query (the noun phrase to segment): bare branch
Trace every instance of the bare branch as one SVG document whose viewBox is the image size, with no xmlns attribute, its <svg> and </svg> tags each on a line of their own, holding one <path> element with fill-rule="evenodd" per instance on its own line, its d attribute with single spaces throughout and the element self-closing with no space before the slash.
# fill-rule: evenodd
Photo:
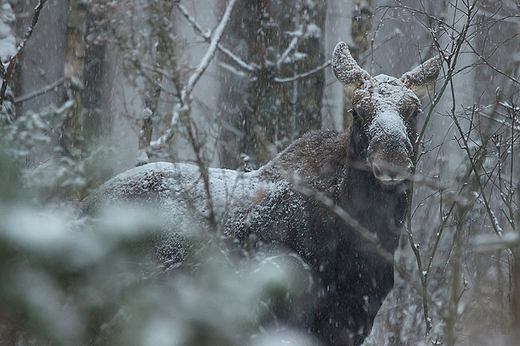
<svg viewBox="0 0 520 346">
<path fill-rule="evenodd" d="M 217 49 L 218 44 L 222 36 L 223 31 L 229 20 L 231 12 L 236 1 L 237 0 L 230 0 L 226 8 L 226 10 L 218 26 L 217 26 L 212 34 L 210 46 L 208 50 L 195 71 L 189 79 L 187 84 L 181 93 L 181 103 L 184 104 L 191 95 L 193 89 L 196 84 L 208 67 L 210 63 L 214 57 Z"/>
<path fill-rule="evenodd" d="M 178 8 L 186 19 L 192 26 L 196 32 L 208 42 L 211 40 L 211 33 L 203 30 L 201 26 L 199 25 L 195 19 L 182 4 L 177 4 Z M 239 66 L 243 69 L 251 73 L 256 71 L 255 67 L 245 62 L 234 54 L 228 49 L 224 47 L 218 42 L 217 48 L 225 55 L 232 60 Z"/>
<path fill-rule="evenodd" d="M 20 56 L 33 32 L 35 27 L 38 22 L 40 13 L 46 1 L 47 0 L 40 0 L 37 6 L 35 7 L 32 22 L 28 29 L 23 41 L 19 46 L 15 55 L 11 58 L 4 77 L 0 91 L 0 111 L 2 110 L 2 106 L 7 88 L 8 83 Z"/>
<path fill-rule="evenodd" d="M 275 64 L 279 70 L 281 65 L 288 56 L 297 46 L 301 37 L 306 33 L 307 25 L 307 23 L 303 23 L 303 25 L 302 23 L 296 32 L 295 32 L 294 36 L 289 45 L 286 49 L 280 56 L 276 62 Z"/>
<path fill-rule="evenodd" d="M 485 114 L 481 113 L 481 116 L 498 123 L 506 126 L 512 130 L 516 132 L 520 132 L 520 126 L 514 126 L 511 124 L 503 120 L 495 118 Z"/>
<path fill-rule="evenodd" d="M 204 73 L 213 59 L 224 30 L 228 22 L 236 0 L 230 0 L 227 6 L 224 14 L 220 22 L 211 35 L 211 42 L 209 48 L 196 69 L 181 92 L 181 96 L 180 103 L 174 106 L 172 117 L 169 127 L 161 137 L 150 143 L 150 147 L 155 148 L 159 148 L 171 139 L 174 133 L 173 129 L 174 129 L 181 115 L 189 115 L 191 94 L 196 84 Z"/>
<path fill-rule="evenodd" d="M 292 77 L 284 78 L 274 78 L 273 82 L 280 83 L 284 83 L 291 82 L 295 81 L 299 79 L 305 78 L 326 68 L 330 66 L 331 66 L 332 61 L 328 59 L 328 61 L 321 65 L 311 70 L 301 74 L 296 75 Z"/>
<path fill-rule="evenodd" d="M 21 96 L 14 99 L 14 103 L 18 103 L 23 102 L 53 90 L 64 83 L 64 78 L 60 78 L 54 82 L 41 88 L 41 89 L 35 91 Z"/>
</svg>

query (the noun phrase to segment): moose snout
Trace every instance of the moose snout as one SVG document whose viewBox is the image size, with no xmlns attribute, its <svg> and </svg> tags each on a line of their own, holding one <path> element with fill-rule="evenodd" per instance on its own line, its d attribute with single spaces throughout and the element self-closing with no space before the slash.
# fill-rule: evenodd
<svg viewBox="0 0 520 346">
<path fill-rule="evenodd" d="M 391 185 L 397 184 L 410 178 L 412 167 L 413 167 L 412 162 L 408 157 L 404 160 L 399 160 L 400 162 L 393 163 L 385 160 L 372 160 L 371 165 L 374 176 L 380 181 L 386 184 Z"/>
</svg>

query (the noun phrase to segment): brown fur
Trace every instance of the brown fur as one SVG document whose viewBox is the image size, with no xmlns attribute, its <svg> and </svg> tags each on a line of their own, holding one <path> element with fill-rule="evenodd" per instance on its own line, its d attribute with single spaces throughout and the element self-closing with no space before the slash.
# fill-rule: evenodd
<svg viewBox="0 0 520 346">
<path fill-rule="evenodd" d="M 348 129 L 340 133 L 330 130 L 314 131 L 304 135 L 258 171 L 244 174 L 241 181 L 237 172 L 214 169 L 210 172 L 210 189 L 216 206 L 225 210 L 216 212 L 224 232 L 232 242 L 239 240 L 243 247 L 258 254 L 281 248 L 299 256 L 306 264 L 316 284 L 306 297 L 279 303 L 275 309 L 278 321 L 311 333 L 327 345 L 359 346 L 369 333 L 376 315 L 384 299 L 393 286 L 393 266 L 383 258 L 348 224 L 315 199 L 301 194 L 293 183 L 295 178 L 307 186 L 325 194 L 369 231 L 376 235 L 384 249 L 393 254 L 398 244 L 398 237 L 407 207 L 408 179 L 416 133 L 416 116 L 421 98 L 431 89 L 440 70 L 440 59 L 432 59 L 398 79 L 383 75 L 372 77 L 353 60 L 345 43 L 339 43 L 333 54 L 334 73 L 346 86 L 357 117 Z M 104 205 L 106 200 L 117 201 L 139 200 L 164 206 L 163 214 L 173 214 L 170 218 L 175 229 L 192 228 L 207 221 L 199 213 L 209 208 L 198 168 L 190 165 L 158 163 L 140 167 L 116 177 L 102 186 L 85 205 L 85 211 Z M 159 256 L 166 262 L 183 262 L 182 246 L 171 246 L 168 239 L 159 248 Z M 239 190 L 228 189 L 233 184 L 241 185 Z M 192 217 L 187 211 L 200 212 Z"/>
</svg>

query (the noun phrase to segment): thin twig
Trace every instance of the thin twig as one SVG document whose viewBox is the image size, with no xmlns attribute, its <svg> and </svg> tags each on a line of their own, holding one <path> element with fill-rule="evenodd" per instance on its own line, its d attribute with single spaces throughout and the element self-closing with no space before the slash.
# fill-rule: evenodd
<svg viewBox="0 0 520 346">
<path fill-rule="evenodd" d="M 485 114 L 481 113 L 480 115 L 488 119 L 498 123 L 506 126 L 511 129 L 511 130 L 516 132 L 520 132 L 520 126 L 514 126 L 511 124 L 503 120 L 495 118 Z"/>
<path fill-rule="evenodd" d="M 301 24 L 293 38 L 290 43 L 286 49 L 280 56 L 277 60 L 275 64 L 279 70 L 282 64 L 288 56 L 297 46 L 299 42 L 301 37 L 306 33 L 307 29 L 307 23 L 305 22 Z"/>
<path fill-rule="evenodd" d="M 41 88 L 41 89 L 35 91 L 21 96 L 14 99 L 14 104 L 18 103 L 23 102 L 53 90 L 64 83 L 64 78 L 60 78 L 54 82 Z"/>
<path fill-rule="evenodd" d="M 415 173 L 419 156 L 419 147 L 424 137 L 425 131 L 430 120 L 434 110 L 440 101 L 442 96 L 452 81 L 454 75 L 457 62 L 460 55 L 463 43 L 466 42 L 466 38 L 472 19 L 472 13 L 477 1 L 474 1 L 472 5 L 468 7 L 468 11 L 464 25 L 458 39 L 452 47 L 452 53 L 447 56 L 443 56 L 443 60 L 447 63 L 448 67 L 444 82 L 439 91 L 435 96 L 430 107 L 421 130 L 414 144 L 413 173 Z M 426 333 L 430 333 L 432 326 L 429 317 L 429 312 L 428 301 L 424 300 L 427 295 L 428 276 L 442 233 L 443 226 L 440 233 L 438 231 L 437 239 L 425 271 L 420 254 L 413 241 L 413 234 L 409 231 L 408 236 L 409 242 L 411 247 L 419 270 L 423 292 L 423 308 L 424 318 L 426 325 Z M 407 229 L 411 230 L 411 215 L 414 186 L 414 181 L 411 181 L 408 199 Z"/>
<path fill-rule="evenodd" d="M 33 32 L 35 27 L 38 22 L 40 13 L 46 1 L 47 0 L 40 0 L 38 5 L 35 7 L 32 22 L 28 29 L 23 41 L 19 46 L 15 55 L 10 59 L 0 90 L 0 111 L 1 111 L 7 88 L 8 83 L 16 65 L 27 43 Z"/>
<path fill-rule="evenodd" d="M 299 74 L 292 77 L 284 78 L 274 78 L 273 81 L 277 83 L 284 83 L 291 82 L 295 81 L 299 79 L 305 78 L 326 68 L 330 66 L 331 66 L 332 61 L 328 59 L 328 61 L 321 65 L 315 68 L 304 73 Z"/>
</svg>

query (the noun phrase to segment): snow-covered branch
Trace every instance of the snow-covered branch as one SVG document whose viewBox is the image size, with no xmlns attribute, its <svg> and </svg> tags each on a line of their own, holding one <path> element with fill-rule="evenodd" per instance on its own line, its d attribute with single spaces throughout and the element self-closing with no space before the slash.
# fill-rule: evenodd
<svg viewBox="0 0 520 346">
<path fill-rule="evenodd" d="M 15 55 L 10 59 L 0 90 L 0 112 L 1 110 L 7 88 L 7 85 L 10 79 L 11 75 L 18 60 L 26 45 L 34 30 L 34 28 L 38 22 L 40 13 L 43 7 L 47 0 L 40 0 L 37 6 L 35 7 L 32 22 L 22 42 L 19 46 Z"/>
<path fill-rule="evenodd" d="M 278 69 L 279 69 L 282 64 L 288 56 L 297 46 L 301 37 L 303 36 L 305 31 L 306 31 L 307 26 L 305 22 L 304 24 L 301 24 L 297 31 L 294 33 L 293 38 L 290 43 L 286 50 L 283 52 L 275 63 Z"/>
<path fill-rule="evenodd" d="M 284 83 L 291 82 L 307 77 L 328 67 L 331 65 L 332 61 L 328 59 L 328 61 L 321 65 L 313 69 L 303 73 L 296 75 L 292 77 L 282 78 L 277 78 L 279 77 L 274 78 L 274 82 L 280 83 Z"/>
<path fill-rule="evenodd" d="M 211 41 L 211 36 L 210 32 L 203 30 L 202 28 L 195 19 L 182 4 L 177 4 L 178 8 L 189 23 L 191 24 L 195 31 L 207 41 Z M 256 69 L 255 67 L 245 62 L 234 54 L 228 49 L 222 46 L 220 42 L 217 44 L 217 48 L 225 55 L 232 60 L 239 66 L 246 71 L 253 73 Z"/>
<path fill-rule="evenodd" d="M 512 130 L 516 132 L 520 132 L 520 126 L 514 126 L 513 124 L 509 123 L 506 121 L 492 117 L 486 114 L 480 114 L 484 117 L 488 119 L 498 123 L 504 125 L 508 127 Z"/>
<path fill-rule="evenodd" d="M 224 15 L 218 25 L 212 33 L 210 45 L 206 53 L 201 60 L 198 66 L 188 80 L 181 92 L 181 96 L 180 103 L 174 105 L 172 117 L 169 127 L 161 137 L 150 143 L 150 147 L 155 148 L 159 148 L 167 142 L 173 137 L 174 132 L 173 130 L 182 114 L 189 114 L 190 108 L 190 101 L 191 95 L 196 84 L 202 76 L 215 56 L 216 51 L 224 30 L 229 20 L 233 8 L 237 0 L 230 0 L 226 8 Z"/>
<path fill-rule="evenodd" d="M 195 85 L 206 70 L 214 57 L 217 49 L 218 44 L 221 39 L 223 31 L 227 24 L 229 20 L 231 12 L 237 0 L 230 0 L 226 8 L 226 10 L 220 22 L 213 32 L 211 36 L 211 41 L 208 50 L 202 59 L 199 65 L 195 71 L 189 79 L 187 84 L 183 90 L 181 94 L 181 103 L 184 104 L 191 95 L 191 93 Z"/>
</svg>

